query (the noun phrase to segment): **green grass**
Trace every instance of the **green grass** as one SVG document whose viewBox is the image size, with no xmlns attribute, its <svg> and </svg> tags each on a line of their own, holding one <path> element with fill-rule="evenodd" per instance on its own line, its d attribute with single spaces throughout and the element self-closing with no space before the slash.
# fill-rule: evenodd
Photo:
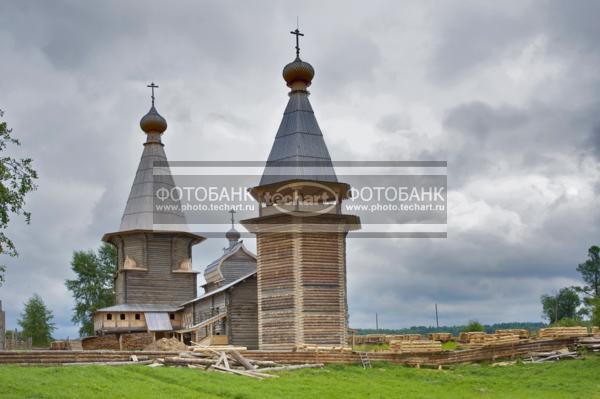
<svg viewBox="0 0 600 399">
<path fill-rule="evenodd" d="M 417 369 L 386 364 L 374 364 L 374 369 L 364 370 L 359 366 L 329 366 L 324 369 L 307 369 L 279 373 L 280 379 L 256 380 L 245 377 L 183 368 L 151 368 L 144 366 L 115 366 L 32 367 L 0 366 L 0 397 L 7 398 L 182 398 L 401 398 L 572 398 L 579 397 L 589 399 L 600 398 L 600 357 L 596 356 L 582 361 L 562 361 L 551 364 L 521 364 L 503 367 L 493 367 L 486 365 L 468 365 L 449 370 Z"/>
<path fill-rule="evenodd" d="M 458 343 L 454 341 L 449 341 L 442 344 L 442 349 L 445 350 L 456 350 L 458 346 Z"/>
</svg>

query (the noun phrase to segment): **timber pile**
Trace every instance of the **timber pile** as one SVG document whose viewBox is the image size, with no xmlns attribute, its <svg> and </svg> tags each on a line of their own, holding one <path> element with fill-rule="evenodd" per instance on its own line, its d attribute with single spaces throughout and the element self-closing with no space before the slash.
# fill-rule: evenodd
<svg viewBox="0 0 600 399">
<path fill-rule="evenodd" d="M 592 329 L 592 335 L 600 335 L 600 327 L 597 326 L 593 326 Z"/>
<path fill-rule="evenodd" d="M 476 335 L 471 337 L 469 343 L 471 344 L 487 346 L 488 345 L 498 345 L 505 344 L 518 343 L 520 339 L 518 335 L 508 335 L 486 334 L 481 335 Z"/>
<path fill-rule="evenodd" d="M 578 352 L 570 351 L 566 348 L 557 351 L 541 352 L 534 352 L 530 353 L 527 357 L 529 358 L 528 362 L 533 363 L 540 363 L 550 361 L 557 361 L 563 359 L 582 359 L 577 353 Z"/>
<path fill-rule="evenodd" d="M 373 344 L 381 344 L 386 343 L 386 336 L 383 334 L 370 334 L 366 335 L 359 335 L 354 337 L 356 345 Z"/>
<path fill-rule="evenodd" d="M 421 353 L 438 352 L 442 352 L 442 343 L 439 341 L 400 341 L 394 340 L 390 342 L 390 350 L 398 352 L 408 353 Z"/>
<path fill-rule="evenodd" d="M 588 332 L 587 327 L 581 326 L 576 327 L 559 327 L 543 328 L 539 330 L 538 338 L 556 338 L 573 337 L 577 337 L 588 336 Z"/>
<path fill-rule="evenodd" d="M 162 338 L 144 347 L 144 351 L 178 351 L 187 350 L 187 346 L 175 338 Z"/>
<path fill-rule="evenodd" d="M 525 329 L 497 329 L 494 333 L 498 336 L 513 335 L 518 335 L 520 339 L 528 339 L 530 335 L 529 330 Z"/>
<path fill-rule="evenodd" d="M 585 349 L 589 351 L 598 352 L 600 352 L 600 337 L 596 336 L 594 337 L 587 337 L 579 338 L 576 344 L 576 347 L 579 348 Z"/>
<path fill-rule="evenodd" d="M 71 350 L 69 341 L 54 341 L 52 342 L 51 343 L 50 350 Z"/>
<path fill-rule="evenodd" d="M 477 337 L 485 336 L 487 334 L 484 332 L 461 332 L 459 335 L 458 339 L 460 343 L 471 343 L 472 339 L 477 339 Z"/>
<path fill-rule="evenodd" d="M 81 340 L 83 350 L 120 350 L 119 342 L 115 334 L 108 334 L 107 335 L 86 337 Z"/>
<path fill-rule="evenodd" d="M 152 333 L 128 333 L 126 334 L 121 334 L 119 339 L 120 349 L 123 350 L 142 350 L 152 344 L 154 339 Z M 152 350 L 159 350 L 157 347 Z M 173 350 L 179 350 L 178 349 L 171 349 Z"/>
<path fill-rule="evenodd" d="M 420 334 L 404 334 L 402 335 L 390 335 L 386 336 L 386 343 L 391 343 L 391 341 L 417 341 L 422 339 L 420 338 L 422 338 Z"/>
<path fill-rule="evenodd" d="M 57 365 L 69 363 L 84 363 L 82 364 L 117 362 L 125 362 L 129 361 L 131 355 L 136 355 L 140 358 L 152 359 L 157 357 L 170 356 L 176 355 L 179 352 L 151 352 L 129 351 L 77 351 L 73 350 L 69 351 L 37 350 L 33 351 L 0 351 L 0 364 L 43 365 Z"/>
<path fill-rule="evenodd" d="M 452 333 L 440 332 L 436 333 L 429 333 L 428 335 L 428 339 L 434 341 L 440 341 L 443 343 L 448 342 L 453 340 L 453 338 Z"/>
<path fill-rule="evenodd" d="M 148 367 L 157 367 L 163 365 L 167 366 L 195 368 L 235 374 L 250 377 L 257 379 L 276 378 L 276 375 L 268 374 L 265 372 L 301 369 L 302 368 L 319 368 L 323 367 L 323 363 L 295 365 L 283 365 L 267 360 L 252 360 L 245 357 L 234 347 L 223 348 L 220 350 L 215 350 L 211 347 L 196 347 L 192 352 L 181 352 L 178 356 L 166 357 L 163 359 L 156 359 Z"/>
<path fill-rule="evenodd" d="M 351 352 L 352 348 L 344 346 L 328 346 L 308 344 L 295 345 L 294 351 L 298 351 L 321 352 Z"/>
</svg>

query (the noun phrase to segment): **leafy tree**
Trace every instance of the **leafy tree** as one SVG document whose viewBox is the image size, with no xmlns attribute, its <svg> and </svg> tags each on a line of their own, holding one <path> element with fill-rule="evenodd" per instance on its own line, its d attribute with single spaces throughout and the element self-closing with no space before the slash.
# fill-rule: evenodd
<svg viewBox="0 0 600 399">
<path fill-rule="evenodd" d="M 32 166 L 32 160 L 28 158 L 15 159 L 5 153 L 8 145 L 13 145 L 20 146 L 20 142 L 16 139 L 11 137 L 12 129 L 8 128 L 6 122 L 0 120 L 0 254 L 5 254 L 14 257 L 19 255 L 14 244 L 10 238 L 4 232 L 8 226 L 12 214 L 18 215 L 23 214 L 25 217 L 26 223 L 30 223 L 30 213 L 24 210 L 25 200 L 25 195 L 37 188 L 33 181 L 37 178 L 37 173 Z M 5 266 L 0 265 L 0 286 L 4 283 L 4 278 Z M 4 115 L 2 110 L 0 110 L 0 118 Z"/>
<path fill-rule="evenodd" d="M 585 262 L 578 265 L 577 270 L 581 275 L 586 285 L 582 287 L 576 287 L 576 290 L 584 295 L 583 301 L 586 306 L 586 312 L 591 315 L 591 320 L 593 325 L 600 325 L 600 247 L 596 246 L 591 246 L 588 251 L 588 258 Z"/>
<path fill-rule="evenodd" d="M 471 320 L 464 329 L 463 332 L 481 332 L 485 331 L 485 329 L 483 325 L 477 321 L 475 320 Z"/>
<path fill-rule="evenodd" d="M 71 269 L 77 275 L 75 280 L 66 280 L 65 285 L 72 293 L 76 303 L 73 313 L 72 321 L 80 326 L 79 332 L 80 336 L 89 336 L 94 334 L 93 314 L 98 308 L 114 305 L 114 274 L 116 270 L 117 258 L 116 248 L 112 245 L 104 243 L 98 250 L 96 254 L 94 251 L 77 251 L 72 254 Z"/>
<path fill-rule="evenodd" d="M 54 323 L 52 323 L 53 313 L 47 309 L 42 299 L 39 295 L 36 294 L 32 297 L 31 297 L 25 305 L 25 308 L 18 323 L 22 329 L 22 336 L 27 338 L 31 337 L 33 346 L 49 346 L 52 339 L 52 333 L 56 328 Z"/>
<path fill-rule="evenodd" d="M 580 326 L 585 323 L 584 322 L 581 318 L 577 318 L 573 319 L 574 318 L 563 318 L 552 324 L 551 323 L 551 327 L 571 327 Z"/>
<path fill-rule="evenodd" d="M 580 319 L 578 308 L 581 304 L 581 301 L 575 289 L 570 287 L 565 287 L 560 290 L 557 295 L 542 295 L 541 300 L 543 308 L 543 317 L 547 319 L 552 324 L 565 318 L 572 319 Z"/>
</svg>

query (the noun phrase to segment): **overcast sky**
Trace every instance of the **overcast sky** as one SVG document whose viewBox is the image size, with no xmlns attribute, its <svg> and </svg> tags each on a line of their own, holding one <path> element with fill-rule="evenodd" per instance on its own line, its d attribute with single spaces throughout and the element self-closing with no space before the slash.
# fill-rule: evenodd
<svg viewBox="0 0 600 399">
<path fill-rule="evenodd" d="M 447 160 L 449 189 L 448 239 L 353 239 L 348 242 L 348 278 L 351 327 L 374 327 L 374 311 L 379 312 L 381 326 L 390 328 L 435 323 L 433 303 L 439 303 L 440 324 L 459 324 L 475 318 L 484 323 L 541 320 L 540 295 L 578 282 L 575 266 L 585 259 L 588 246 L 600 243 L 600 23 L 600 3 L 591 1 L 413 1 L 302 2 L 100 1 L 15 1 L 0 2 L 0 108 L 22 144 L 19 154 L 32 157 L 40 176 L 38 191 L 28 197 L 31 225 L 15 217 L 9 232 L 22 256 L 3 260 L 8 267 L 6 284 L 0 290 L 9 328 L 14 328 L 24 301 L 38 292 L 54 312 L 58 337 L 76 336 L 77 328 L 70 323 L 73 301 L 63 282 L 72 276 L 69 263 L 73 250 L 98 248 L 103 233 L 117 230 L 145 139 L 137 124 L 149 107 L 148 82 L 160 84 L 157 106 L 170 125 L 163 138 L 169 160 L 266 160 L 288 97 L 280 69 L 294 57 L 292 30 L 298 15 L 303 32 L 302 55 L 316 70 L 310 98 L 333 160 Z M 213 238 L 195 247 L 193 263 L 198 271 L 220 254 L 225 240 Z"/>
</svg>

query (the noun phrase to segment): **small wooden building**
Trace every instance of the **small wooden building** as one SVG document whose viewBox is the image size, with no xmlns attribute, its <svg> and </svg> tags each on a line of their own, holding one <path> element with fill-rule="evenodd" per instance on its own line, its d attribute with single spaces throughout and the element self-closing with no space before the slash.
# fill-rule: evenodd
<svg viewBox="0 0 600 399">
<path fill-rule="evenodd" d="M 256 256 L 244 247 L 243 241 L 239 241 L 239 233 L 232 228 L 227 234 L 229 245 L 222 256 L 207 266 L 204 275 L 206 281 L 204 285 L 205 293 L 194 299 L 183 304 L 183 328 L 177 333 L 192 334 L 193 341 L 209 344 L 230 344 L 254 349 L 258 349 L 258 322 L 256 272 Z"/>
</svg>

